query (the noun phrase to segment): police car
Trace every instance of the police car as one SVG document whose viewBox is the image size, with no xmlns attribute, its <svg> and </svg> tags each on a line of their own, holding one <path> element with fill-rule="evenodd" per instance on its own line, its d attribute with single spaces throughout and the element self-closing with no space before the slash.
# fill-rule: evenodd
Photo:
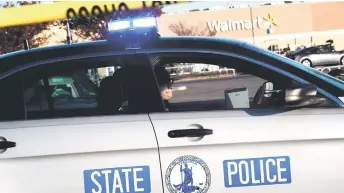
<svg viewBox="0 0 344 193">
<path fill-rule="evenodd" d="M 114 20 L 109 23 L 109 33 L 106 40 L 38 48 L 6 54 L 0 57 L 1 118 L 0 127 L 0 172 L 1 192 L 12 193 L 87 193 L 150 192 L 191 193 L 221 192 L 242 193 L 251 192 L 262 193 L 305 192 L 320 193 L 329 192 L 342 193 L 344 178 L 344 131 L 343 127 L 344 111 L 344 85 L 342 81 L 274 53 L 244 42 L 228 39 L 200 37 L 162 37 L 158 36 L 155 18 L 147 17 Z M 236 70 L 236 74 L 208 78 L 203 74 L 197 78 L 183 78 L 173 82 L 172 87 L 185 86 L 186 90 L 175 90 L 167 108 L 166 102 L 162 97 L 157 70 L 176 64 L 205 65 Z M 200 75 L 192 70 L 189 75 Z"/>
</svg>

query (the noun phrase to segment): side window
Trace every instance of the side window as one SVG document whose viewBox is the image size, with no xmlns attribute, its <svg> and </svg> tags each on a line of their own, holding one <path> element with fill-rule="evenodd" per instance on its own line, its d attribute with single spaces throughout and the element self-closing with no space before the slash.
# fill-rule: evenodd
<svg viewBox="0 0 344 193">
<path fill-rule="evenodd" d="M 130 51 L 129 54 L 123 54 L 115 56 L 87 58 L 88 59 L 77 59 L 65 61 L 60 61 L 28 68 L 4 78 L 0 79 L 1 98 L 0 99 L 0 121 L 65 117 L 108 115 L 129 114 L 135 114 L 156 111 L 161 111 L 162 106 L 155 82 L 154 75 L 151 68 L 151 64 L 146 54 L 135 54 L 134 58 Z"/>
<path fill-rule="evenodd" d="M 321 52 L 326 53 L 330 53 L 334 51 L 333 47 L 330 45 L 323 45 L 319 46 L 319 47 L 321 51 Z"/>
<path fill-rule="evenodd" d="M 48 77 L 48 87 L 51 94 L 52 102 L 53 100 L 54 109 L 68 109 L 89 108 L 95 108 L 97 105 L 97 81 L 93 82 L 90 78 L 93 77 L 82 71 L 77 71 L 67 75 L 52 76 Z"/>
<path fill-rule="evenodd" d="M 23 93 L 27 112 L 28 111 L 34 111 L 49 110 L 49 98 L 51 98 L 52 104 L 54 110 L 81 109 L 97 108 L 98 104 L 97 95 L 101 81 L 108 77 L 112 77 L 116 69 L 120 68 L 117 66 L 108 66 L 105 67 L 77 70 L 69 70 L 44 77 L 38 80 L 32 81 L 28 80 L 24 87 Z"/>
<path fill-rule="evenodd" d="M 306 54 L 315 54 L 320 53 L 319 48 L 317 47 L 313 48 L 312 48 L 307 51 Z"/>
<path fill-rule="evenodd" d="M 19 73 L 22 87 L 22 104 L 24 104 L 27 119 L 59 117 L 88 116 L 111 114 L 131 114 L 135 104 L 135 97 L 130 97 L 130 85 L 126 79 L 131 76 L 129 74 L 131 71 L 126 66 L 122 57 L 94 58 L 94 59 L 67 61 L 54 63 L 40 66 L 23 71 Z"/>
<path fill-rule="evenodd" d="M 184 73 L 176 74 L 170 74 L 173 83 L 172 90 L 172 98 L 164 98 L 166 105 L 169 105 L 171 109 L 180 110 L 222 110 L 238 108 L 248 108 L 253 105 L 255 96 L 258 90 L 267 80 L 238 71 L 235 69 L 207 63 L 190 63 L 187 65 L 176 66 L 173 68 L 179 68 Z M 163 87 L 163 83 L 158 86 Z M 232 101 L 228 99 L 232 96 Z"/>
<path fill-rule="evenodd" d="M 179 65 L 175 63 L 172 65 L 166 62 L 162 62 L 156 65 L 155 70 L 157 81 L 159 85 L 163 101 L 168 111 L 203 111 L 220 110 L 273 108 L 285 108 L 285 103 L 286 89 L 300 84 L 291 79 L 275 72 L 258 66 L 254 64 L 242 61 L 236 59 L 214 58 L 209 57 L 200 59 L 195 58 L 184 59 L 191 62 L 186 64 Z M 169 73 L 170 81 L 162 77 L 163 69 Z M 175 71 L 179 71 L 183 73 L 171 73 L 171 65 Z M 159 81 L 164 79 L 166 81 Z M 200 61 L 204 61 L 202 64 Z"/>
<path fill-rule="evenodd" d="M 318 53 L 327 53 L 328 52 L 324 47 L 320 46 L 319 46 L 317 50 L 318 50 Z"/>
</svg>

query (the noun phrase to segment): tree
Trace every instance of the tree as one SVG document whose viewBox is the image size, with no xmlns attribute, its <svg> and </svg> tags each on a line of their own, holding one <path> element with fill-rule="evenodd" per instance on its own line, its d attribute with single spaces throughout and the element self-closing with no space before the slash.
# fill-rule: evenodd
<svg viewBox="0 0 344 193">
<path fill-rule="evenodd" d="M 66 25 L 66 21 L 56 21 L 52 22 L 46 22 L 38 24 L 25 25 L 0 28 L 0 54 L 7 53 L 23 49 L 24 47 L 24 41 L 28 39 L 30 47 L 34 48 L 43 45 L 49 44 L 48 40 L 54 36 L 58 36 L 54 31 L 59 31 L 60 33 L 62 28 L 63 33 L 65 33 Z M 107 15 L 103 17 L 96 16 L 92 16 L 80 19 L 74 18 L 70 20 L 70 28 L 72 33 L 72 37 L 77 41 L 90 40 L 94 40 L 103 39 L 106 26 L 106 21 L 108 21 L 108 17 Z M 1 6 L 5 8 L 24 5 L 32 4 L 36 4 L 41 3 L 36 1 L 25 1 L 19 2 L 7 2 Z M 67 41 L 66 36 L 68 34 L 62 36 L 59 34 L 59 37 L 54 37 L 55 43 L 64 43 Z M 59 30 L 55 30 L 58 28 Z"/>
<path fill-rule="evenodd" d="M 39 45 L 42 41 L 46 41 L 49 37 L 42 37 L 34 39 L 33 37 L 37 34 L 46 29 L 48 29 L 48 25 L 51 23 L 48 22 L 44 23 L 31 25 L 27 25 L 10 27 L 0 28 L 0 54 L 2 54 L 15 51 L 20 50 L 24 48 L 24 41 L 27 40 L 30 42 L 30 46 L 33 47 L 38 47 Z M 1 6 L 5 8 L 7 7 L 11 7 L 19 5 L 36 4 L 40 2 L 30 1 L 23 1 L 21 2 L 7 2 Z"/>
<path fill-rule="evenodd" d="M 30 47 L 36 47 L 51 44 L 67 43 L 66 35 L 67 37 L 66 28 L 66 20 L 62 21 L 47 22 L 39 24 L 28 25 L 0 28 L 0 54 L 16 51 L 24 48 L 24 41 L 28 40 L 30 44 Z M 149 13 L 157 17 L 161 15 L 162 13 L 161 9 L 157 8 L 148 11 L 144 10 L 132 10 L 129 12 L 117 13 L 115 14 L 114 10 L 107 12 L 102 15 L 95 15 L 79 18 L 72 18 L 68 20 L 72 36 L 73 42 L 104 39 L 107 27 L 107 23 L 110 19 L 119 15 L 121 16 L 136 15 L 145 14 Z M 23 2 L 8 2 L 2 5 L 2 7 L 9 7 L 40 3 L 41 2 L 29 1 Z"/>
<path fill-rule="evenodd" d="M 169 25 L 169 29 L 174 33 L 179 36 L 214 36 L 216 35 L 216 31 L 213 31 L 208 28 L 205 26 L 200 25 L 198 26 L 188 26 L 183 23 L 183 22 L 180 21 L 176 23 Z"/>
<path fill-rule="evenodd" d="M 74 34 L 83 39 L 88 39 L 95 40 L 104 39 L 105 34 L 106 30 L 106 25 L 109 20 L 110 20 L 110 16 L 108 15 L 104 15 L 106 16 L 90 16 L 83 18 L 75 18 L 69 19 L 69 22 L 71 30 L 73 30 Z"/>
</svg>

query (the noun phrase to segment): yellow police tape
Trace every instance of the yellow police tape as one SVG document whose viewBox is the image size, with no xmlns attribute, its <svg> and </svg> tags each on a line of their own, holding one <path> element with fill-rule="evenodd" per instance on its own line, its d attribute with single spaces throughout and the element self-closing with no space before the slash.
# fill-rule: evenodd
<svg viewBox="0 0 344 193">
<path fill-rule="evenodd" d="M 61 20 L 73 17 L 81 17 L 89 15 L 102 14 L 120 10 L 124 11 L 136 9 L 147 8 L 152 8 L 172 4 L 187 2 L 188 1 L 129 1 L 125 2 L 115 1 L 95 1 L 91 2 L 85 1 L 80 2 L 76 1 L 70 2 L 56 2 L 41 4 L 25 5 L 17 7 L 4 8 L 0 9 L 0 27 L 5 27 L 23 25 L 46 22 L 51 21 L 57 20 Z"/>
</svg>

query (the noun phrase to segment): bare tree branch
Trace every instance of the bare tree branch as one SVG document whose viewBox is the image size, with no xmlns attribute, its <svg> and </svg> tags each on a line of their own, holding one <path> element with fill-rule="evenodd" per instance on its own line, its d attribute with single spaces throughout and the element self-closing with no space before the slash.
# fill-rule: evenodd
<svg viewBox="0 0 344 193">
<path fill-rule="evenodd" d="M 46 45 L 52 39 L 56 40 L 52 43 L 68 43 L 65 37 L 61 40 L 61 30 L 56 30 L 57 25 L 59 29 L 63 28 L 66 29 L 66 23 L 63 21 L 56 21 L 54 22 L 47 22 L 45 23 L 28 25 L 0 28 L 0 54 L 7 53 L 23 49 L 24 47 L 24 40 L 29 40 L 31 47 L 37 47 L 41 45 Z M 136 10 L 132 10 L 129 12 L 117 12 L 119 13 L 111 12 L 100 15 L 94 15 L 82 18 L 73 18 L 69 20 L 70 28 L 73 35 L 73 42 L 96 40 L 104 39 L 107 28 L 107 23 L 112 17 L 123 16 L 135 16 L 151 14 L 156 17 L 160 16 L 162 13 L 161 9 L 155 8 L 156 9 L 146 10 L 140 9 Z M 0 7 L 9 7 L 41 3 L 34 1 L 11 1 L 0 5 Z M 54 33 L 58 33 L 58 35 Z"/>
<path fill-rule="evenodd" d="M 41 44 L 40 43 L 45 41 L 50 37 L 43 37 L 35 39 L 33 39 L 34 36 L 44 30 L 47 29 L 50 23 L 46 22 L 46 23 L 30 25 L 19 26 L 0 28 L 0 54 L 2 54 L 15 51 L 20 50 L 24 48 L 24 40 L 29 40 L 31 48 L 32 47 L 37 47 Z M 9 7 L 25 5 L 30 4 L 36 4 L 40 2 L 30 1 L 12 2 L 14 1 L 10 2 L 7 2 L 1 6 L 5 8 Z"/>
<path fill-rule="evenodd" d="M 169 25 L 169 29 L 174 33 L 179 36 L 214 36 L 216 35 L 216 31 L 212 31 L 210 30 L 205 26 L 199 25 L 193 26 L 189 26 L 185 25 L 182 21 L 177 22 L 177 23 Z"/>
</svg>

